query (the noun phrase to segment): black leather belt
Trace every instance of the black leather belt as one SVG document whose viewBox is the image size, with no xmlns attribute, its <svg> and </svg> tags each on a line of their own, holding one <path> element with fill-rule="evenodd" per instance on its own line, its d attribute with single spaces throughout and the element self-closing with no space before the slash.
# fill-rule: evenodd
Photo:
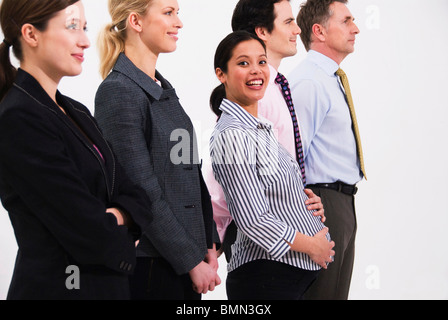
<svg viewBox="0 0 448 320">
<path fill-rule="evenodd" d="M 357 193 L 358 189 L 355 185 L 351 185 L 340 182 L 337 182 L 333 183 L 325 183 L 311 184 L 306 186 L 307 188 L 310 187 L 310 188 L 314 187 L 319 188 L 325 188 L 335 190 L 339 192 L 341 192 L 348 195 L 354 195 Z"/>
</svg>

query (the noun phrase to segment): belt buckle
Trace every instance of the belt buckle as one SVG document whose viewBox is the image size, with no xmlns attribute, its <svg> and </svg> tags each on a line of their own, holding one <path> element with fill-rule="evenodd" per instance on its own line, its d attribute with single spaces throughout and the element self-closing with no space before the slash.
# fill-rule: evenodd
<svg viewBox="0 0 448 320">
<path fill-rule="evenodd" d="M 337 191 L 340 192 L 344 192 L 342 191 L 343 187 L 343 184 L 340 182 L 338 182 L 337 185 Z"/>
</svg>

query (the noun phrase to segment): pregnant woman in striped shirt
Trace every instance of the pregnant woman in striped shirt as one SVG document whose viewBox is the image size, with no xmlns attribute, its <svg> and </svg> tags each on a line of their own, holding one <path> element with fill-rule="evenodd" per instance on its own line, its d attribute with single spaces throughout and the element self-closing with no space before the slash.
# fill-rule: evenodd
<svg viewBox="0 0 448 320">
<path fill-rule="evenodd" d="M 299 164 L 277 141 L 269 121 L 258 117 L 258 101 L 263 97 L 269 78 L 265 44 L 255 36 L 243 31 L 237 31 L 227 36 L 218 46 L 215 56 L 215 72 L 221 84 L 213 92 L 210 101 L 212 109 L 219 117 L 210 142 L 210 152 L 214 176 L 223 189 L 230 212 L 238 227 L 237 239 L 232 248 L 232 258 L 228 265 L 227 292 L 229 300 L 268 299 L 301 300 L 304 293 L 317 276 L 320 269 L 325 268 L 332 261 L 334 244 L 324 224 L 306 208 L 305 201 L 309 198 L 305 195 Z"/>
</svg>

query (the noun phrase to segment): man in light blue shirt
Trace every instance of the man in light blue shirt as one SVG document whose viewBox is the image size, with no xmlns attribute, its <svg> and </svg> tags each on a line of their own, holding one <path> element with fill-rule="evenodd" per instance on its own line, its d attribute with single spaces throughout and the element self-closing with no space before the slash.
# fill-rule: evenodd
<svg viewBox="0 0 448 320">
<path fill-rule="evenodd" d="M 302 31 L 301 38 L 308 52 L 306 59 L 289 75 L 292 95 L 301 127 L 307 177 L 307 186 L 320 196 L 324 205 L 329 229 L 336 244 L 335 248 L 336 254 L 334 263 L 320 275 L 318 280 L 309 288 L 306 299 L 347 299 L 349 291 L 354 259 L 354 247 L 356 232 L 356 220 L 354 204 L 354 195 L 357 190 L 356 184 L 363 178 L 351 117 L 344 89 L 336 73 L 345 57 L 354 51 L 355 38 L 359 31 L 349 10 L 346 5 L 347 0 L 309 0 L 301 6 L 297 21 Z"/>
<path fill-rule="evenodd" d="M 310 50 L 305 61 L 294 70 L 289 77 L 291 81 L 291 88 L 298 116 L 302 125 L 302 135 L 306 165 L 307 179 L 308 184 L 314 184 L 341 181 L 347 184 L 354 185 L 362 179 L 357 153 L 355 137 L 352 128 L 352 122 L 342 86 L 339 81 L 339 77 L 334 73 L 339 69 L 339 65 L 332 59 L 314 50 Z"/>
</svg>

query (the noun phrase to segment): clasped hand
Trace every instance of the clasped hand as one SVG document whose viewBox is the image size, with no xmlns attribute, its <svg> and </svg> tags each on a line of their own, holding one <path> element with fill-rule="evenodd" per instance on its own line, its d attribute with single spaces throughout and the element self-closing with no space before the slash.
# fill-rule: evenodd
<svg viewBox="0 0 448 320">
<path fill-rule="evenodd" d="M 192 269 L 189 273 L 192 283 L 193 289 L 198 293 L 206 294 L 209 291 L 214 291 L 215 287 L 221 284 L 221 280 L 218 274 L 217 275 L 218 265 L 217 254 L 215 244 L 213 249 L 209 249 L 204 260 L 199 263 L 196 267 Z"/>
</svg>

